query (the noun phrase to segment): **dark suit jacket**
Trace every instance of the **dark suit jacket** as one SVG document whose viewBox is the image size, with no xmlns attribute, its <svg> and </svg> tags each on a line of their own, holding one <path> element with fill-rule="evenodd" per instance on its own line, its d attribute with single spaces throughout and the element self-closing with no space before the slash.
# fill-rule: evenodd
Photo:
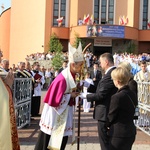
<svg viewBox="0 0 150 150">
<path fill-rule="evenodd" d="M 106 121 L 107 120 L 107 116 L 109 108 L 111 96 L 116 93 L 117 89 L 114 84 L 112 79 L 111 78 L 111 74 L 112 70 L 116 69 L 114 68 L 116 67 L 112 68 L 104 75 L 104 77 L 99 81 L 96 91 L 96 93 L 90 94 L 87 95 L 87 100 L 88 102 L 95 101 L 95 105 L 93 117 L 94 117 L 94 119 L 102 121 Z"/>
<path fill-rule="evenodd" d="M 137 96 L 138 90 L 138 86 L 136 81 L 134 80 L 132 79 L 134 78 L 130 78 L 129 82 L 128 83 L 130 90 L 134 91 Z"/>
<path fill-rule="evenodd" d="M 112 96 L 110 106 L 108 117 L 108 122 L 107 126 L 111 127 L 110 128 L 109 133 L 110 136 L 117 137 L 130 137 L 135 135 L 136 133 L 136 128 L 133 122 L 133 118 L 135 111 L 135 109 L 132 103 L 133 102 L 135 106 L 137 103 L 137 99 L 136 94 L 132 91 L 130 89 L 128 85 L 125 86 L 118 90 L 118 92 Z"/>
<path fill-rule="evenodd" d="M 90 77 L 91 79 L 96 78 L 96 80 L 92 82 L 95 84 L 93 85 L 97 87 L 98 84 L 102 77 L 102 75 L 101 71 L 97 70 L 96 76 L 95 78 L 94 71 L 94 70 L 90 72 Z"/>
<path fill-rule="evenodd" d="M 64 69 L 62 66 L 58 71 L 58 73 L 61 73 Z"/>
<path fill-rule="evenodd" d="M 27 78 L 27 76 L 24 72 L 20 72 L 16 71 L 17 73 L 16 74 L 16 78 Z"/>
</svg>

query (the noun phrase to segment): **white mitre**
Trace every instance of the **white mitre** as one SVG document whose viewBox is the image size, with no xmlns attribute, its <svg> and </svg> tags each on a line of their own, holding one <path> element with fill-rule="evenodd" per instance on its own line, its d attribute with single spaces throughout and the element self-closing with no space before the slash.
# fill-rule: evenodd
<svg viewBox="0 0 150 150">
<path fill-rule="evenodd" d="M 72 47 L 70 43 L 69 44 L 68 49 L 69 47 L 69 63 L 78 62 L 84 61 L 84 57 L 83 56 L 81 43 L 80 41 L 78 48 L 77 49 L 73 47 Z"/>
</svg>

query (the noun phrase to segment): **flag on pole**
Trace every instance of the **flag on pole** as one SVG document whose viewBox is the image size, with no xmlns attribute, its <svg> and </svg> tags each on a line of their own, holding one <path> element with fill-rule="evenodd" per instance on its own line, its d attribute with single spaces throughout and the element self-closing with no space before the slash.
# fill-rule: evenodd
<svg viewBox="0 0 150 150">
<path fill-rule="evenodd" d="M 92 14 L 89 21 L 91 26 L 92 24 L 93 26 L 94 21 L 94 17 L 93 14 Z"/>
<path fill-rule="evenodd" d="M 83 22 L 84 24 L 88 24 L 89 22 L 89 18 L 90 20 L 89 14 L 86 16 L 85 14 L 84 17 Z"/>
<path fill-rule="evenodd" d="M 147 24 L 148 29 L 150 29 L 150 19 Z"/>
<path fill-rule="evenodd" d="M 59 26 L 61 26 L 63 21 L 63 17 L 61 17 L 57 19 L 58 25 Z"/>
</svg>

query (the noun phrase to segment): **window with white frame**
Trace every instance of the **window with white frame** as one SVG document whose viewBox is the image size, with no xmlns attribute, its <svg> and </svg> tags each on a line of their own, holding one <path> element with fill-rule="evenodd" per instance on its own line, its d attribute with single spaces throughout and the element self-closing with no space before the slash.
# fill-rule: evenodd
<svg viewBox="0 0 150 150">
<path fill-rule="evenodd" d="M 147 29 L 148 19 L 148 5 L 149 7 L 148 2 L 150 1 L 146 0 L 143 0 L 143 20 L 142 29 Z"/>
<path fill-rule="evenodd" d="M 108 22 L 106 23 L 111 24 L 113 24 L 114 19 L 113 21 L 114 15 L 114 0 L 109 0 L 108 9 Z"/>
<path fill-rule="evenodd" d="M 108 23 L 109 24 L 113 24 L 114 12 L 114 0 L 94 0 L 94 20 L 96 24 L 104 24 Z"/>
<path fill-rule="evenodd" d="M 100 1 L 98 0 L 94 0 L 94 20 L 96 24 L 99 24 L 99 15 Z"/>
<path fill-rule="evenodd" d="M 53 26 L 58 26 L 58 24 L 57 19 L 61 17 L 63 17 L 62 27 L 63 26 L 65 26 L 66 12 L 66 0 L 54 0 L 53 15 Z"/>
</svg>

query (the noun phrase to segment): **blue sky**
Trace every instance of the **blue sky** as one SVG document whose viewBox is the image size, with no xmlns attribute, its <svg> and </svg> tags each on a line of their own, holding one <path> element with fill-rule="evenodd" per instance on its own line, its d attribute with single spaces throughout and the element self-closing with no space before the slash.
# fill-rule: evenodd
<svg viewBox="0 0 150 150">
<path fill-rule="evenodd" d="M 1 8 L 2 4 L 4 6 L 4 10 L 10 7 L 11 5 L 11 0 L 0 0 L 0 15 L 2 12 L 2 6 Z"/>
</svg>

